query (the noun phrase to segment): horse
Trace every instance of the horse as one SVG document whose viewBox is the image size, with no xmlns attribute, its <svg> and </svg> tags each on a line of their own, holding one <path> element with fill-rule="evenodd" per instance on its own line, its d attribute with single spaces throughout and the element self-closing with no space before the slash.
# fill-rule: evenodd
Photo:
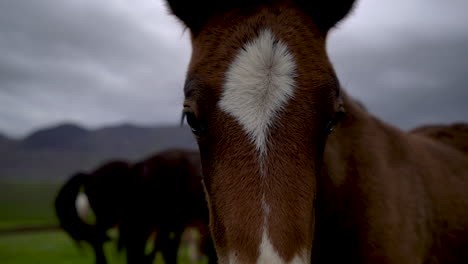
<svg viewBox="0 0 468 264">
<path fill-rule="evenodd" d="M 192 52 L 185 79 L 183 113 L 197 139 L 203 168 L 203 179 L 210 212 L 210 227 L 220 263 L 387 263 L 468 263 L 468 158 L 454 148 L 426 137 L 405 132 L 380 120 L 357 105 L 343 89 L 327 54 L 326 45 L 328 32 L 353 9 L 354 0 L 238 0 L 214 1 L 166 0 L 169 11 L 183 24 L 190 36 Z"/>
<path fill-rule="evenodd" d="M 409 131 L 410 133 L 423 135 L 434 139 L 440 141 L 453 147 L 459 150 L 468 155 L 468 124 L 460 123 L 456 123 L 449 125 L 426 125 L 415 128 Z"/>
<path fill-rule="evenodd" d="M 91 244 L 95 252 L 96 264 L 107 264 L 103 249 L 103 243 L 109 239 L 105 233 L 112 227 L 119 227 L 118 250 L 126 250 L 128 263 L 151 263 L 160 250 L 166 263 L 176 263 L 180 239 L 185 228 L 191 226 L 196 227 L 203 234 L 200 248 L 204 254 L 208 254 L 213 251 L 207 229 L 208 215 L 202 187 L 200 174 L 194 157 L 195 153 L 178 150 L 173 150 L 159 153 L 145 161 L 131 165 L 125 162 L 117 161 L 107 163 L 90 174 L 80 173 L 70 178 L 61 189 L 56 199 L 56 212 L 62 228 L 76 241 L 85 241 Z M 95 214 L 96 224 L 92 225 L 85 222 L 80 218 L 79 211 L 76 207 L 82 187 L 90 206 Z M 153 230 L 157 230 L 152 251 L 146 255 L 145 248 L 149 236 Z M 175 199 L 166 192 L 170 190 L 179 192 L 188 191 L 194 191 L 199 193 L 186 194 Z M 184 203 L 194 205 L 187 213 L 174 214 L 173 211 L 186 210 Z M 216 257 L 213 252 L 210 257 L 210 261 L 214 261 Z M 137 236 L 142 230 L 146 232 L 143 236 Z M 193 186 L 190 190 L 182 186 Z M 182 200 L 188 196 L 193 200 Z M 177 182 L 170 180 L 178 178 Z M 155 192 L 159 193 L 150 197 Z M 177 229 L 172 228 L 177 224 Z"/>
<path fill-rule="evenodd" d="M 129 186 L 137 186 L 128 200 L 130 206 L 125 218 L 120 225 L 120 231 L 119 244 L 126 248 L 128 264 L 152 263 L 158 248 L 160 248 L 166 264 L 177 263 L 177 250 L 184 230 L 189 227 L 196 227 L 201 235 L 200 251 L 208 256 L 209 263 L 216 263 L 216 254 L 208 228 L 209 214 L 202 183 L 200 158 L 198 152 L 194 152 L 179 150 L 169 150 L 132 165 L 131 176 L 132 182 Z M 154 229 L 157 233 L 154 249 L 149 255 L 145 255 L 145 248 L 146 242 Z"/>
<path fill-rule="evenodd" d="M 110 240 L 106 232 L 113 227 L 118 225 L 123 216 L 123 208 L 126 202 L 125 197 L 126 185 L 129 180 L 130 164 L 123 161 L 113 161 L 107 163 L 88 174 L 81 172 L 74 175 L 66 181 L 59 191 L 55 201 L 55 209 L 61 228 L 68 233 L 73 240 L 77 242 L 84 241 L 90 244 L 95 252 L 95 264 L 106 264 L 107 262 L 104 252 L 103 246 L 106 241 Z M 90 224 L 84 221 L 84 215 L 88 214 L 86 211 L 90 206 L 95 215 L 95 224 Z M 82 194 L 81 189 L 84 189 Z"/>
</svg>

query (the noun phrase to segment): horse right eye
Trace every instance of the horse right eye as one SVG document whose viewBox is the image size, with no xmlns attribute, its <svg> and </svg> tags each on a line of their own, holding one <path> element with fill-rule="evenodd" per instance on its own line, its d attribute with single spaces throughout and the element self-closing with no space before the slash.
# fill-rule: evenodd
<svg viewBox="0 0 468 264">
<path fill-rule="evenodd" d="M 193 112 L 185 112 L 186 119 L 188 124 L 191 128 L 192 132 L 197 136 L 199 136 L 205 131 L 204 127 L 201 122 L 196 116 Z"/>
</svg>

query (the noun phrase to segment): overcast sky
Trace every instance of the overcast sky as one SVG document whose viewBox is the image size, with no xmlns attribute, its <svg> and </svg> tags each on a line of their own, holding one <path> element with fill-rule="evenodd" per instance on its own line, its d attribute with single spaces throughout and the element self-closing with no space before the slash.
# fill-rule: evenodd
<svg viewBox="0 0 468 264">
<path fill-rule="evenodd" d="M 38 128 L 65 121 L 72 121 L 92 128 L 124 122 L 148 125 L 178 123 L 181 109 L 183 80 L 190 53 L 190 46 L 187 35 L 173 17 L 168 15 L 161 0 L 1 0 L 0 5 L 0 131 L 15 137 L 23 136 Z M 330 35 L 328 50 L 342 83 L 349 93 L 364 102 L 371 112 L 390 123 L 405 129 L 421 124 L 439 122 L 468 121 L 468 15 L 468 0 L 397 0 L 391 1 L 361 0 L 352 14 Z"/>
</svg>

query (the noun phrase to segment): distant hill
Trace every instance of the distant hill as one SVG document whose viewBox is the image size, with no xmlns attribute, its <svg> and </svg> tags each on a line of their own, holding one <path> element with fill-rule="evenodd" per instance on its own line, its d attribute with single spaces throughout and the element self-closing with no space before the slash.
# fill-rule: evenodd
<svg viewBox="0 0 468 264">
<path fill-rule="evenodd" d="M 16 140 L 14 140 L 0 133 L 0 154 L 2 150 L 5 150 L 12 147 L 17 143 Z"/>
<path fill-rule="evenodd" d="M 42 129 L 32 133 L 28 136 L 21 142 L 21 146 L 26 149 L 35 150 L 44 150 L 49 149 L 64 150 L 81 149 L 83 148 L 83 144 L 89 133 L 87 130 L 74 124 L 62 124 L 57 126 L 49 128 Z"/>
<path fill-rule="evenodd" d="M 0 144 L 3 144 L 9 141 L 10 139 L 6 136 L 0 133 Z"/>
<path fill-rule="evenodd" d="M 93 130 L 88 130 L 74 124 L 60 124 L 60 125 L 39 130 L 30 134 L 23 139 L 15 141 L 0 135 L 0 180 L 63 180 L 77 171 L 88 171 L 105 162 L 114 159 L 122 159 L 130 161 L 135 161 L 168 148 L 198 149 L 195 140 L 189 128 L 172 126 L 160 127 L 143 127 L 126 124 Z"/>
</svg>

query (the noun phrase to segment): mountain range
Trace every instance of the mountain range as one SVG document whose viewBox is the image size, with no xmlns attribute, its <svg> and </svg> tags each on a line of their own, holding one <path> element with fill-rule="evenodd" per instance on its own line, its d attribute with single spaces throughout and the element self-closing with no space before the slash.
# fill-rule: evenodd
<svg viewBox="0 0 468 264">
<path fill-rule="evenodd" d="M 154 127 L 145 127 L 126 124 L 90 130 L 71 123 L 65 123 L 58 125 L 38 130 L 23 138 L 16 140 L 0 134 L 0 180 L 46 180 L 51 181 L 62 180 L 79 171 L 90 171 L 105 162 L 117 159 L 133 162 L 147 157 L 160 151 L 171 148 L 197 149 L 197 144 L 189 128 L 185 126 L 181 127 L 174 126 Z"/>
</svg>

